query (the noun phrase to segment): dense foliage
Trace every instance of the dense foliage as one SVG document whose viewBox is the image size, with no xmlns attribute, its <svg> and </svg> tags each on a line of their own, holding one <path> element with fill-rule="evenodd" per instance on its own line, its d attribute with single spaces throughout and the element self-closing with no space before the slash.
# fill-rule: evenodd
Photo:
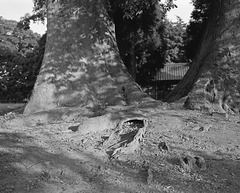
<svg viewBox="0 0 240 193">
<path fill-rule="evenodd" d="M 187 24 L 183 22 L 183 21 L 179 16 L 176 22 L 172 22 L 166 19 L 165 22 L 165 26 L 164 39 L 166 42 L 167 47 L 166 50 L 166 59 L 165 57 L 166 62 L 172 63 L 187 62 L 188 60 L 185 55 L 185 45 L 187 37 L 186 36 L 186 28 Z"/>
<path fill-rule="evenodd" d="M 0 18 L 0 73 L 0 101 L 20 101 L 27 97 L 30 93 L 33 87 L 38 70 L 40 65 L 39 63 L 43 54 L 41 49 L 44 49 L 39 46 L 39 42 L 40 36 L 30 30 L 18 29 L 16 21 L 8 20 Z"/>
<path fill-rule="evenodd" d="M 0 47 L 5 49 L 12 53 L 17 53 L 23 56 L 25 56 L 29 53 L 38 45 L 37 41 L 40 37 L 39 35 L 29 30 L 23 30 L 17 27 L 17 22 L 12 20 L 6 20 L 1 17 L 0 18 L 0 37 L 1 35 L 0 43 Z"/>
<path fill-rule="evenodd" d="M 111 8 L 112 14 L 116 28 L 117 41 L 121 56 L 131 75 L 135 79 L 140 83 L 145 82 L 149 79 L 151 79 L 152 72 L 155 71 L 156 66 L 163 66 L 165 55 L 165 44 L 163 38 L 164 25 L 162 21 L 165 15 L 164 9 L 160 5 L 157 1 L 152 0 L 148 2 L 140 2 L 133 5 L 127 6 L 121 6 L 125 3 L 130 3 L 126 1 L 122 1 L 120 5 L 118 1 L 112 0 L 111 3 Z"/>
<path fill-rule="evenodd" d="M 211 0 L 192 0 L 192 1 L 194 8 L 194 9 L 191 15 L 191 19 L 189 24 L 187 27 L 187 36 L 188 38 L 186 44 L 186 57 L 192 60 L 193 59 L 195 58 L 196 54 L 201 42 L 204 31 L 206 27 L 208 18 L 210 14 L 210 8 L 212 4 L 213 1 Z"/>
</svg>

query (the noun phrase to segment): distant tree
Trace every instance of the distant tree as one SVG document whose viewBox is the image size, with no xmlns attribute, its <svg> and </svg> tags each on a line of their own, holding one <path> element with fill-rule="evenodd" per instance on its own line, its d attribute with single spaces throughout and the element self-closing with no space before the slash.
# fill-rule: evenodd
<svg viewBox="0 0 240 193">
<path fill-rule="evenodd" d="M 136 47 L 136 51 L 138 54 L 136 58 L 137 58 L 137 73 L 136 80 L 139 84 L 144 86 L 144 85 L 149 83 L 149 81 L 152 81 L 156 73 L 156 68 L 162 68 L 164 65 L 165 61 L 166 47 L 166 43 L 164 39 L 164 25 L 160 24 L 153 28 L 153 33 L 145 38 L 143 39 L 143 43 L 139 45 L 137 43 Z"/>
<path fill-rule="evenodd" d="M 0 96 L 0 100 L 8 101 L 10 102 L 11 100 L 14 101 L 17 99 L 21 100 L 23 96 L 18 96 L 14 95 L 22 88 L 23 71 L 22 70 L 24 65 L 26 61 L 24 57 L 19 53 L 12 53 L 11 51 L 4 49 L 0 48 Z"/>
<path fill-rule="evenodd" d="M 29 60 L 33 54 L 34 50 L 38 47 L 38 41 L 41 35 L 34 33 L 30 30 L 24 30 L 17 27 L 17 21 L 8 20 L 0 18 L 0 77 L 0 100 L 11 101 L 22 100 L 28 96 L 30 91 L 26 89 L 27 87 L 27 74 L 32 76 L 31 72 L 34 67 L 34 63 L 33 59 Z"/>
<path fill-rule="evenodd" d="M 116 28 L 116 33 L 117 41 L 120 52 L 121 57 L 123 60 L 133 78 L 136 80 L 137 74 L 143 67 L 147 62 L 149 70 L 153 68 L 154 70 L 156 65 L 162 65 L 164 57 L 163 43 L 162 41 L 163 23 L 162 21 L 165 16 L 165 11 L 160 5 L 157 1 L 153 0 L 146 2 L 137 1 L 134 5 L 134 11 L 128 10 L 128 6 L 129 2 L 127 1 L 117 2 L 119 1 L 111 0 L 111 8 L 114 21 Z M 156 59 L 156 52 L 158 52 L 158 55 Z M 150 61 L 152 60 L 156 60 L 156 62 Z"/>
<path fill-rule="evenodd" d="M 185 55 L 185 50 L 184 50 L 186 38 L 186 26 L 187 24 L 183 22 L 183 20 L 179 17 L 178 17 L 176 22 L 172 22 L 166 19 L 165 22 L 165 34 L 164 38 L 166 42 L 167 47 L 166 50 L 166 62 L 185 62 L 187 59 Z"/>
<path fill-rule="evenodd" d="M 40 35 L 36 33 L 34 33 L 30 30 L 24 30 L 17 27 L 18 22 L 16 21 L 11 20 L 7 20 L 3 18 L 0 18 L 0 47 L 4 49 L 6 49 L 13 53 L 16 52 L 20 53 L 22 56 L 26 56 L 28 53 L 32 52 L 35 47 L 39 45 L 38 44 L 37 42 L 40 37 Z"/>
<path fill-rule="evenodd" d="M 191 14 L 191 19 L 189 23 L 189 25 L 187 25 L 186 34 L 187 32 L 187 39 L 185 48 L 186 52 L 186 57 L 192 60 L 195 58 L 198 49 L 199 49 L 204 33 L 205 29 L 207 25 L 208 18 L 210 14 L 210 9 L 212 5 L 213 1 L 214 0 L 192 0 L 193 6 L 194 8 Z"/>
</svg>

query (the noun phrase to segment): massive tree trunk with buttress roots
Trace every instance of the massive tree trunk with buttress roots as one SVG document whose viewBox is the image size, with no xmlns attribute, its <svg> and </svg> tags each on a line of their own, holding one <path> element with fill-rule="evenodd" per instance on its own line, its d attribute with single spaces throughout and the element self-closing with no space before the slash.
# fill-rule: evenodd
<svg viewBox="0 0 240 193">
<path fill-rule="evenodd" d="M 193 109 L 204 109 L 213 112 L 215 111 L 225 113 L 233 112 L 238 112 L 240 108 L 240 13 L 240 0 L 231 0 L 225 1 L 217 0 L 213 2 L 213 6 L 211 9 L 211 15 L 199 50 L 197 56 L 189 70 L 185 76 L 175 88 L 164 100 L 170 102 L 175 101 L 187 95 L 188 97 L 185 105 Z"/>
<path fill-rule="evenodd" d="M 128 140 L 129 145 L 119 142 L 119 147 L 112 151 L 115 155 L 117 151 L 126 153 L 135 151 L 145 131 L 147 124 L 147 118 L 135 108 L 154 100 L 147 96 L 134 81 L 127 71 L 120 57 L 116 42 L 113 22 L 109 16 L 107 10 L 107 0 L 47 0 L 47 39 L 44 57 L 40 72 L 37 78 L 31 98 L 24 111 L 25 121 L 28 124 L 63 121 L 72 122 L 81 122 L 78 129 L 81 134 L 100 131 L 106 129 L 117 129 L 122 130 L 125 123 L 133 121 L 137 121 L 141 123 L 142 127 L 136 132 L 132 140 Z M 120 139 L 116 136 L 124 133 L 116 130 L 110 139 Z M 88 117 L 88 119 L 83 119 L 83 117 Z M 111 145 L 111 141 L 106 143 Z"/>
<path fill-rule="evenodd" d="M 87 107 L 92 108 L 97 105 L 101 104 L 104 106 L 127 105 L 142 101 L 148 98 L 132 80 L 120 58 L 115 38 L 115 34 L 113 25 L 107 13 L 105 0 L 89 1 L 52 1 L 50 0 L 47 7 L 48 11 L 48 27 L 46 47 L 42 66 L 36 82 L 32 96 L 30 101 L 26 107 L 24 113 L 29 114 L 59 107 Z"/>
</svg>

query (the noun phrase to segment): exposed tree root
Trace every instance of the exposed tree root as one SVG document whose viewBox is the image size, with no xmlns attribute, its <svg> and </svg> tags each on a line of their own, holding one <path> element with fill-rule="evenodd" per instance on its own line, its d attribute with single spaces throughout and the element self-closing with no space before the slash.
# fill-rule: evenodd
<svg viewBox="0 0 240 193">
<path fill-rule="evenodd" d="M 96 133 L 100 133 L 106 130 L 112 131 L 109 136 L 103 144 L 103 149 L 107 152 L 110 157 L 118 158 L 119 156 L 128 154 L 133 153 L 138 149 L 142 140 L 143 140 L 144 134 L 148 125 L 148 120 L 139 109 L 129 107 L 125 108 L 121 107 L 123 108 L 111 111 L 113 112 L 109 111 L 105 114 L 100 116 L 90 117 L 79 113 L 79 110 L 74 109 L 61 109 L 49 111 L 38 113 L 28 116 L 20 116 L 13 119 L 7 122 L 7 125 L 14 125 L 16 126 L 21 125 L 31 127 L 39 125 L 50 124 L 58 124 L 65 123 L 66 131 L 74 132 L 78 135 L 83 136 L 87 134 L 93 135 Z"/>
<path fill-rule="evenodd" d="M 140 144 L 140 143 L 143 139 L 148 123 L 147 119 L 143 117 L 133 117 L 131 118 L 127 118 L 120 121 L 117 130 L 114 131 L 104 143 L 103 147 L 104 147 L 111 158 L 118 158 L 125 155 L 133 153 L 139 148 Z"/>
</svg>

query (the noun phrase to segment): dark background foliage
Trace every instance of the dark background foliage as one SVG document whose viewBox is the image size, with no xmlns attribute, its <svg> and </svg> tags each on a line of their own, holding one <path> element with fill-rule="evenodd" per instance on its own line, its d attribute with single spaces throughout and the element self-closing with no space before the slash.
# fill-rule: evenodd
<svg viewBox="0 0 240 193">
<path fill-rule="evenodd" d="M 44 36 L 41 38 L 40 34 L 34 33 L 30 30 L 22 29 L 18 28 L 17 22 L 0 18 L 0 97 L 1 101 L 13 102 L 16 101 L 21 101 L 28 97 L 33 87 L 42 60 L 45 43 Z"/>
</svg>

